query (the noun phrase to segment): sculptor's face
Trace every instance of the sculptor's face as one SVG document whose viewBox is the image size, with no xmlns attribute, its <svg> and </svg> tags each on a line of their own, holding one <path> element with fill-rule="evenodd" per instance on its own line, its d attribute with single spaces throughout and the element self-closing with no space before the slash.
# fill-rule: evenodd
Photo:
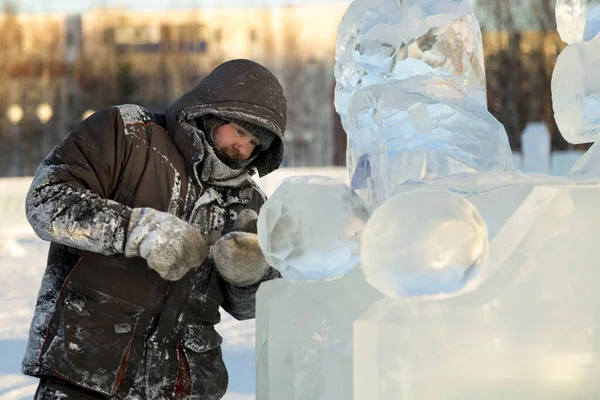
<svg viewBox="0 0 600 400">
<path fill-rule="evenodd" d="M 213 139 L 215 146 L 233 160 L 248 160 L 256 147 L 260 145 L 258 139 L 250 133 L 234 123 L 229 123 L 231 124 L 222 125 L 216 128 L 213 132 Z"/>
</svg>

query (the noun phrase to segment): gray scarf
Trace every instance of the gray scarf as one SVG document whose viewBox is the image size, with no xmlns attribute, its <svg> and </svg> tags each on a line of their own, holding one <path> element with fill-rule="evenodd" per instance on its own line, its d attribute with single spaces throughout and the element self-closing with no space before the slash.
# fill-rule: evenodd
<svg viewBox="0 0 600 400">
<path fill-rule="evenodd" d="M 198 132 L 197 136 L 201 139 L 204 151 L 204 155 L 201 161 L 195 164 L 195 172 L 198 180 L 209 185 L 224 187 L 237 187 L 252 180 L 245 167 L 253 160 L 246 160 L 249 161 L 239 168 L 234 168 L 224 163 L 217 155 L 214 148 L 207 140 L 204 134 Z"/>
</svg>

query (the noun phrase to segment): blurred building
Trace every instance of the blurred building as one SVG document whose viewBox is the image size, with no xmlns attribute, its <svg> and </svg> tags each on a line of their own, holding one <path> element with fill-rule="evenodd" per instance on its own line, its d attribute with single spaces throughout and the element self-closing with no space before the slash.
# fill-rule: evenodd
<svg viewBox="0 0 600 400">
<path fill-rule="evenodd" d="M 284 86 L 289 108 L 285 166 L 332 166 L 336 152 L 338 164 L 345 159 L 338 154 L 345 153 L 345 134 L 334 133 L 337 116 L 333 107 L 334 76 L 333 72 L 337 26 L 348 5 L 336 3 L 268 8 L 203 8 L 192 10 L 146 11 L 117 8 L 94 8 L 77 15 L 19 14 L 8 13 L 0 14 L 0 25 L 7 34 L 0 40 L 4 56 L 0 60 L 0 111 L 16 103 L 24 108 L 24 117 L 14 126 L 8 122 L 6 115 L 0 115 L 0 151 L 4 154 L 12 153 L 18 158 L 33 145 L 27 156 L 32 160 L 21 167 L 9 168 L 9 161 L 0 162 L 0 175 L 22 175 L 31 173 L 31 165 L 37 166 L 43 156 L 78 122 L 87 110 L 99 110 L 114 104 L 137 103 L 159 112 L 224 60 L 238 58 L 249 58 L 264 64 L 276 74 Z M 36 120 L 35 109 L 43 101 L 51 104 L 55 115 L 45 125 Z"/>
<path fill-rule="evenodd" d="M 0 17 L 0 176 L 30 175 L 42 158 L 83 116 L 115 104 L 136 103 L 160 112 L 220 63 L 228 59 L 249 58 L 264 64 L 276 74 L 282 83 L 288 99 L 288 123 L 284 167 L 345 165 L 346 137 L 333 106 L 334 77 L 333 73 L 337 27 L 347 7 L 345 3 L 263 8 L 202 8 L 190 10 L 142 11 L 119 8 L 94 8 L 77 15 L 29 14 L 3 12 Z M 505 125 L 513 149 L 520 149 L 520 133 L 529 121 L 544 121 L 551 130 L 554 150 L 567 148 L 554 122 L 551 102 L 550 81 L 556 57 L 564 47 L 555 31 L 520 31 L 508 32 L 484 31 L 483 38 L 490 112 Z M 22 108 L 22 117 L 10 124 L 6 111 L 13 104 Z M 45 104 L 52 105 L 52 116 L 47 122 L 39 118 L 39 107 Z"/>
</svg>

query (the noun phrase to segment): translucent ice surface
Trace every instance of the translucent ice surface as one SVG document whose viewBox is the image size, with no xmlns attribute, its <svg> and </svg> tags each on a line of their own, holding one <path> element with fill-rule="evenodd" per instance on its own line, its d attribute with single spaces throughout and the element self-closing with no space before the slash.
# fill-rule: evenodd
<svg viewBox="0 0 600 400">
<path fill-rule="evenodd" d="M 600 179 L 600 142 L 595 142 L 586 152 L 576 163 L 572 168 L 568 175 L 584 178 L 583 177 L 590 179 L 595 180 Z"/>
<path fill-rule="evenodd" d="M 355 0 L 350 5 L 338 29 L 335 74 L 336 80 L 335 107 L 341 117 L 344 128 L 348 131 L 347 119 L 352 96 L 360 88 L 394 79 L 402 79 L 416 75 L 435 75 L 451 77 L 485 108 L 486 101 L 485 76 L 481 34 L 478 21 L 473 13 L 468 0 Z"/>
<path fill-rule="evenodd" d="M 391 81 L 361 89 L 354 96 L 351 107 L 349 140 L 348 145 L 348 166 L 350 177 L 363 173 L 360 160 L 368 160 L 370 176 L 366 178 L 366 197 L 373 208 L 380 204 L 394 192 L 396 186 L 410 180 L 447 176 L 463 172 L 502 171 L 512 170 L 512 156 L 506 132 L 502 124 L 491 115 L 485 107 L 465 95 L 452 79 L 434 76 L 416 76 L 400 81 Z"/>
<path fill-rule="evenodd" d="M 569 142 L 575 144 L 594 142 L 600 137 L 600 41 L 593 41 L 586 43 L 576 43 L 568 46 L 562 51 L 557 60 L 552 79 L 552 94 L 554 117 L 562 135 Z"/>
<path fill-rule="evenodd" d="M 292 280 L 307 280 L 331 278 L 343 275 L 359 264 L 359 246 L 360 234 L 369 216 L 369 212 L 365 203 L 354 191 L 347 186 L 325 177 L 310 176 L 290 178 L 284 181 L 262 207 L 258 222 L 259 243 L 268 262 L 282 273 L 283 277 Z"/>
<path fill-rule="evenodd" d="M 368 221 L 362 235 L 361 252 L 361 261 L 364 273 L 368 282 L 387 296 L 400 297 L 441 294 L 455 292 L 464 287 L 485 261 L 488 254 L 487 228 L 476 208 L 463 197 L 445 190 L 414 190 L 394 196 L 379 207 Z"/>
<path fill-rule="evenodd" d="M 597 289 L 597 261 L 600 257 L 600 248 L 594 240 L 600 232 L 600 214 L 594 212 L 600 202 L 598 183 L 569 178 L 515 173 L 481 174 L 422 181 L 417 185 L 402 185 L 403 193 L 427 190 L 446 191 L 462 195 L 479 213 L 488 229 L 488 260 L 458 295 L 381 301 L 381 295 L 366 282 L 361 269 L 355 269 L 340 279 L 290 284 L 285 279 L 262 284 L 257 296 L 257 400 L 293 399 L 362 400 L 453 400 L 476 399 L 497 400 L 566 399 L 597 400 L 600 390 L 598 313 L 594 306 L 600 299 Z M 415 220 L 428 221 L 434 211 L 420 203 L 412 207 Z M 405 236 L 417 236 L 419 232 L 406 223 Z M 363 232 L 362 243 L 368 238 L 367 226 Z M 452 229 L 458 241 L 462 231 Z M 397 219 L 390 218 L 386 227 Z"/>
<path fill-rule="evenodd" d="M 353 400 L 353 323 L 366 309 L 371 302 L 381 299 L 382 295 L 366 282 L 361 270 L 357 268 L 339 279 L 323 281 L 307 281 L 291 284 L 282 278 L 261 284 L 257 297 L 257 318 L 256 341 L 257 369 L 257 388 L 256 399 L 262 400 Z"/>
<path fill-rule="evenodd" d="M 594 39 L 600 31 L 600 0 L 557 0 L 555 10 L 557 25 L 557 29 L 563 41 L 570 44 Z"/>
<path fill-rule="evenodd" d="M 595 400 L 600 393 L 600 384 L 596 376 L 600 373 L 598 315 L 595 305 L 600 299 L 597 289 L 597 261 L 600 251 L 595 241 L 600 225 L 600 214 L 591 211 L 600 200 L 597 184 L 574 184 L 567 185 L 521 184 L 501 185 L 491 189 L 474 185 L 467 191 L 469 200 L 480 212 L 487 224 L 496 226 L 490 233 L 490 264 L 498 264 L 479 281 L 477 287 L 452 298 L 407 302 L 376 301 L 355 323 L 355 400 L 396 400 L 400 398 L 438 400 L 487 399 L 491 400 L 568 399 Z"/>
</svg>

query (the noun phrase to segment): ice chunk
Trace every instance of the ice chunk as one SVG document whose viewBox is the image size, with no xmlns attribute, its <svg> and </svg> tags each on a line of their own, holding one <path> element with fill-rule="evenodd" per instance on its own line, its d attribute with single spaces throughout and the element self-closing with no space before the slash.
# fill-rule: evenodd
<svg viewBox="0 0 600 400">
<path fill-rule="evenodd" d="M 597 312 L 588 304 L 596 304 L 600 297 L 596 288 L 596 267 L 600 249 L 592 238 L 598 237 L 600 216 L 589 212 L 600 200 L 600 193 L 594 185 L 558 185 L 551 187 L 518 184 L 495 188 L 493 194 L 486 190 L 474 194 L 468 199 L 479 209 L 500 209 L 504 214 L 506 201 L 522 197 L 524 201 L 506 221 L 509 231 L 499 233 L 497 238 L 506 244 L 512 231 L 517 240 L 495 251 L 495 242 L 490 242 L 490 258 L 496 251 L 500 265 L 495 274 L 488 276 L 476 290 L 450 298 L 405 302 L 376 302 L 355 324 L 355 400 L 394 400 L 401 398 L 437 400 L 480 399 L 498 400 L 503 399 L 594 399 L 600 390 L 599 381 Z M 482 213 L 485 220 L 494 213 Z"/>
<path fill-rule="evenodd" d="M 483 216 L 488 228 L 490 255 L 487 265 L 467 286 L 465 290 L 475 290 L 482 283 L 498 272 L 508 259 L 512 257 L 529 231 L 535 227 L 539 230 L 544 224 L 540 219 L 550 206 L 555 210 L 554 220 L 565 220 L 571 214 L 573 205 L 566 193 L 561 196 L 561 191 L 557 187 L 540 185 L 529 185 L 513 185 L 501 186 L 497 188 L 470 196 L 469 199 L 477 208 Z M 502 196 L 502 206 L 497 206 L 496 201 L 500 192 Z M 536 246 L 532 244 L 530 250 L 537 250 Z M 548 237 L 539 237 L 544 242 Z"/>
<path fill-rule="evenodd" d="M 365 154 L 369 161 L 370 176 L 367 180 L 367 198 L 372 207 L 380 204 L 394 192 L 396 186 L 408 180 L 446 176 L 462 172 L 501 171 L 512 170 L 512 156 L 505 128 L 483 106 L 465 95 L 452 79 L 433 76 L 416 76 L 400 81 L 392 81 L 359 90 L 352 100 L 348 149 L 348 167 L 351 178 L 360 171 L 355 168 Z"/>
<path fill-rule="evenodd" d="M 600 31 L 600 1 L 596 0 L 557 0 L 555 9 L 557 28 L 561 38 L 566 43 L 571 44 L 583 41 L 588 41 L 594 39 Z"/>
<path fill-rule="evenodd" d="M 553 73 L 551 86 L 554 114 L 556 122 L 564 138 L 569 142 L 575 144 L 593 142 L 600 138 L 600 40 L 586 43 L 578 43 L 567 46 L 559 56 Z"/>
<path fill-rule="evenodd" d="M 600 153 L 599 155 L 600 147 L 600 142 L 595 142 L 586 152 L 575 164 L 572 168 L 568 174 L 572 176 L 593 178 L 597 179 L 600 178 Z"/>
<path fill-rule="evenodd" d="M 335 105 L 347 132 L 348 126 L 347 118 L 352 95 L 360 88 L 394 79 L 402 79 L 416 75 L 439 75 L 455 78 L 458 84 L 485 108 L 486 104 L 485 76 L 481 34 L 478 21 L 473 13 L 468 0 L 356 0 L 351 3 L 338 28 L 335 74 L 336 80 Z"/>
<path fill-rule="evenodd" d="M 523 167 L 522 168 L 524 172 L 541 173 L 549 173 L 549 165 L 551 145 L 550 133 L 545 123 L 541 122 L 531 122 L 527 124 L 522 136 Z"/>
<path fill-rule="evenodd" d="M 398 297 L 440 294 L 455 292 L 465 285 L 487 258 L 488 252 L 487 228 L 477 210 L 462 196 L 443 190 L 424 189 L 406 192 L 390 199 L 378 208 L 369 220 L 363 232 L 361 248 L 361 261 L 367 281 L 387 296 Z"/>
<path fill-rule="evenodd" d="M 345 185 L 326 177 L 309 176 L 286 179 L 263 206 L 260 213 L 258 223 L 259 243 L 268 262 L 282 273 L 284 278 L 295 280 L 333 278 L 344 274 L 359 264 L 359 237 L 369 215 L 366 204 L 352 189 Z"/>
<path fill-rule="evenodd" d="M 340 279 L 321 281 L 301 282 L 293 284 L 281 279 L 263 283 L 257 294 L 256 352 L 257 356 L 257 400 L 307 400 L 311 399 L 338 400 L 353 400 L 353 323 L 366 309 L 371 302 L 383 297 L 366 282 L 361 270 L 356 268 Z"/>
</svg>

